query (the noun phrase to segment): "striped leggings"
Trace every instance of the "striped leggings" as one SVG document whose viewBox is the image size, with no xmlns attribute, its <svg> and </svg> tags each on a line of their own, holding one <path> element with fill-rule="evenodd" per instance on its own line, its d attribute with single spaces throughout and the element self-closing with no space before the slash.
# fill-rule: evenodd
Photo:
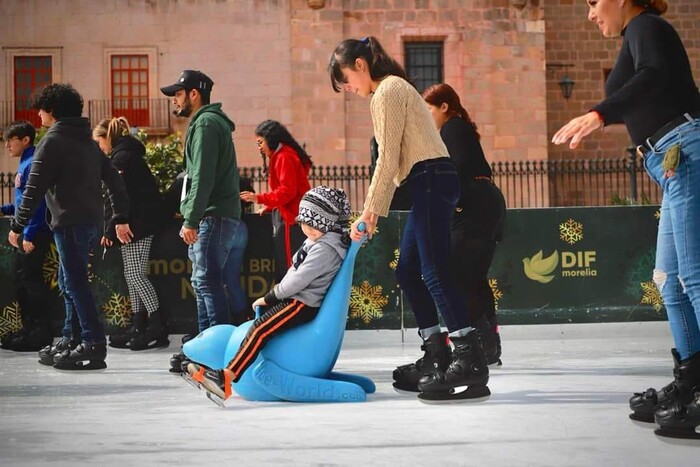
<svg viewBox="0 0 700 467">
<path fill-rule="evenodd" d="M 134 313 L 145 310 L 150 314 L 156 311 L 159 307 L 159 301 L 155 290 L 152 284 L 146 275 L 153 235 L 152 235 L 134 242 L 125 244 L 120 247 L 122 255 L 124 270 L 124 275 L 127 285 L 130 297 L 132 310 Z"/>
<path fill-rule="evenodd" d="M 255 320 L 241 344 L 236 354 L 227 367 L 233 374 L 232 382 L 238 381 L 247 368 L 253 363 L 262 349 L 270 339 L 284 331 L 312 321 L 318 313 L 319 307 L 310 307 L 295 299 L 284 300 L 268 309 L 261 317 Z"/>
</svg>

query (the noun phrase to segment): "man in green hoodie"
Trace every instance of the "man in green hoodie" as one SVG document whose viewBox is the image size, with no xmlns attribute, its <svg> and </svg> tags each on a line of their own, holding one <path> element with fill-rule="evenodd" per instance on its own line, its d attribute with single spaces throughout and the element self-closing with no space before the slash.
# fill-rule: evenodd
<svg viewBox="0 0 700 467">
<path fill-rule="evenodd" d="M 232 135 L 235 125 L 222 110 L 220 103 L 210 104 L 210 98 L 213 81 L 202 72 L 194 70 L 184 70 L 175 84 L 161 88 L 162 93 L 172 98 L 176 116 L 191 118 L 185 140 L 184 162 L 186 175 L 181 198 L 181 211 L 184 221 L 180 235 L 188 246 L 188 254 L 192 264 L 191 280 L 197 303 L 199 333 L 214 325 L 229 323 L 229 313 L 224 285 L 225 268 L 240 266 L 247 240 L 246 226 L 241 220 L 241 210 L 238 169 Z"/>
</svg>

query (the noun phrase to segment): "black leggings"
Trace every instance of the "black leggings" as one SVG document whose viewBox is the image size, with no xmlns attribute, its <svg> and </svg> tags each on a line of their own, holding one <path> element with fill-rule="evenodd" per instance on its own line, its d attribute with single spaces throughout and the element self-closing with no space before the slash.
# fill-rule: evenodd
<svg viewBox="0 0 700 467">
<path fill-rule="evenodd" d="M 454 280 L 463 296 L 467 306 L 469 324 L 473 325 L 483 317 L 495 325 L 495 303 L 492 291 L 488 281 L 488 274 L 495 251 L 496 241 L 492 238 L 470 238 L 467 229 L 454 229 L 451 233 L 451 253 L 452 267 Z"/>
<path fill-rule="evenodd" d="M 236 354 L 226 367 L 233 373 L 233 382 L 238 381 L 247 368 L 255 361 L 258 355 L 270 339 L 287 330 L 309 322 L 315 318 L 320 308 L 308 306 L 295 299 L 290 300 L 284 300 L 268 309 L 261 317 L 256 319 L 241 344 Z"/>
<path fill-rule="evenodd" d="M 293 256 L 300 247 L 306 238 L 298 224 L 288 224 L 283 221 L 278 210 L 274 210 L 272 214 L 273 235 L 273 239 L 275 255 L 275 280 L 278 284 L 284 277 L 291 264 Z"/>
</svg>

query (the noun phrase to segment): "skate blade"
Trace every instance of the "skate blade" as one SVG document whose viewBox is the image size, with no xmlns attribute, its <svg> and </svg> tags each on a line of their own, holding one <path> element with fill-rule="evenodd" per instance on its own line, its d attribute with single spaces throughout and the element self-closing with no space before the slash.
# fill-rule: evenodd
<svg viewBox="0 0 700 467">
<path fill-rule="evenodd" d="M 226 408 L 225 402 L 226 401 L 217 395 L 209 391 L 206 391 L 206 397 L 217 405 L 222 408 Z"/>
<path fill-rule="evenodd" d="M 154 341 L 149 343 L 146 347 L 142 348 L 135 349 L 130 347 L 130 350 L 137 352 L 145 352 L 153 350 L 156 350 L 169 347 L 170 341 L 166 339 L 165 341 Z"/>
<path fill-rule="evenodd" d="M 77 371 L 104 371 L 107 367 L 106 362 L 102 361 L 94 361 L 96 362 L 88 361 L 89 362 L 82 361 L 77 362 L 67 362 L 55 363 L 53 366 L 54 369 L 61 371 L 68 371 L 72 372 Z"/>
<path fill-rule="evenodd" d="M 700 424 L 694 428 L 696 429 L 691 428 L 681 429 L 677 428 L 675 429 L 671 429 L 667 427 L 661 427 L 654 430 L 655 435 L 657 435 L 657 439 L 666 443 L 674 445 L 691 446 L 698 446 L 696 440 L 700 440 Z"/>
<path fill-rule="evenodd" d="M 644 427 L 652 427 L 656 424 L 653 418 L 653 414 L 651 418 L 641 416 L 633 412 L 629 414 L 629 419 L 633 421 L 633 423 L 639 426 Z"/>
<path fill-rule="evenodd" d="M 184 372 L 180 374 L 181 378 L 185 380 L 188 384 L 194 388 L 198 389 L 202 388 L 200 383 L 194 380 L 190 374 Z"/>
<path fill-rule="evenodd" d="M 411 390 L 411 389 L 405 387 L 397 386 L 397 383 L 393 383 L 393 385 L 392 386 L 395 392 L 401 395 L 414 396 L 420 392 L 417 388 L 417 386 L 415 390 Z"/>
<path fill-rule="evenodd" d="M 471 386 L 460 392 L 455 392 L 455 388 L 447 392 L 423 392 L 418 395 L 419 401 L 426 404 L 439 404 L 462 403 L 473 403 L 486 401 L 490 398 L 491 392 L 487 386 Z"/>
</svg>

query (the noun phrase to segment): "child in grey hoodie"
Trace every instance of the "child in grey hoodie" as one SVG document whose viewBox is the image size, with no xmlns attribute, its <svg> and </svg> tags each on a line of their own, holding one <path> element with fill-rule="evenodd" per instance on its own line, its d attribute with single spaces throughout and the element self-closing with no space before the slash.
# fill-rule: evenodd
<svg viewBox="0 0 700 467">
<path fill-rule="evenodd" d="M 231 383 L 238 381 L 244 372 L 256 359 L 259 353 L 270 339 L 282 332 L 313 320 L 316 316 L 323 299 L 342 263 L 350 243 L 349 232 L 349 222 L 350 208 L 345 192 L 341 189 L 318 186 L 305 193 L 299 205 L 299 213 L 296 219 L 307 238 L 293 257 L 293 264 L 280 283 L 275 285 L 265 296 L 257 299 L 252 308 L 263 307 L 264 311 L 249 329 L 236 354 L 224 370 L 215 371 L 194 363 L 189 364 L 188 373 L 209 391 L 226 401 L 231 393 Z"/>
</svg>

